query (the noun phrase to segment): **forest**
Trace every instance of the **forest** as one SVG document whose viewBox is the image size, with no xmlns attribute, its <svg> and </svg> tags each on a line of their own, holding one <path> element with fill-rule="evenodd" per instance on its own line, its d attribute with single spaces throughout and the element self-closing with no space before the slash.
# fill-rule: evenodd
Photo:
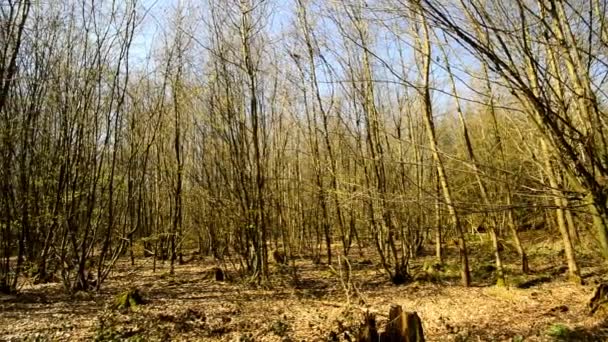
<svg viewBox="0 0 608 342">
<path fill-rule="evenodd" d="M 0 0 L 0 341 L 608 341 L 608 0 Z M 403 317 L 405 332 L 413 316 L 417 331 L 409 337 L 389 338 L 397 317 Z"/>
</svg>

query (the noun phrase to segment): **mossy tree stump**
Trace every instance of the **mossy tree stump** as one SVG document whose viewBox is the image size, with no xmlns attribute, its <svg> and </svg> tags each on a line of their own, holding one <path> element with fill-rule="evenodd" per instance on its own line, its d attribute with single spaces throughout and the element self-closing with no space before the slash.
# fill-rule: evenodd
<svg viewBox="0 0 608 342">
<path fill-rule="evenodd" d="M 123 292 L 116 296 L 114 302 L 114 308 L 120 310 L 131 310 L 140 305 L 144 304 L 145 302 L 138 289 L 130 289 Z"/>
<path fill-rule="evenodd" d="M 389 312 L 389 320 L 384 332 L 378 334 L 376 326 L 376 322 L 373 314 L 366 313 L 364 323 L 360 331 L 357 341 L 362 342 L 425 342 L 421 321 L 416 312 L 404 312 L 401 306 L 397 305 L 392 305 Z"/>
</svg>

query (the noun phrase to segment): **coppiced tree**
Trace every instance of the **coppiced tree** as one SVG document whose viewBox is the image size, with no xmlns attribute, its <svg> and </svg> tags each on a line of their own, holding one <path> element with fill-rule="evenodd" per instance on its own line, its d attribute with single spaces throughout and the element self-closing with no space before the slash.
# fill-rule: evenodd
<svg viewBox="0 0 608 342">
<path fill-rule="evenodd" d="M 1 132 L 2 136 L 2 212 L 2 258 L 0 264 L 0 292 L 12 292 L 16 290 L 18 278 L 22 268 L 26 251 L 26 241 L 29 237 L 27 233 L 30 228 L 28 206 L 22 205 L 21 213 L 19 213 L 17 201 L 29 201 L 28 192 L 27 165 L 23 165 L 27 159 L 27 152 L 22 152 L 22 157 L 16 156 L 17 148 L 13 141 L 18 139 L 18 124 L 11 114 L 10 102 L 14 96 L 15 80 L 19 75 L 19 59 L 24 39 L 24 33 L 31 10 L 31 1 L 9 1 L 5 7 L 4 3 L 0 15 L 0 40 L 2 47 L 0 54 L 0 114 L 2 118 Z M 13 165 L 16 160 L 20 160 L 21 174 L 20 178 L 17 170 L 13 170 Z M 16 264 L 12 264 L 11 259 L 16 247 L 17 257 Z M 16 190 L 13 181 L 19 178 L 21 189 Z M 19 220 L 23 227 L 15 228 L 15 220 Z M 22 138 L 29 139 L 30 135 L 26 131 Z M 31 114 L 23 113 L 31 119 Z M 20 198 L 16 198 L 18 194 L 24 194 Z M 21 127 L 26 130 L 30 127 Z"/>
<path fill-rule="evenodd" d="M 606 90 L 604 56 L 608 45 L 605 4 L 601 1 L 557 0 L 458 0 L 343 0 L 335 1 L 293 0 L 287 8 L 272 0 L 209 0 L 201 8 L 186 0 L 165 11 L 157 28 L 163 39 L 146 38 L 145 4 L 134 0 L 124 2 L 72 0 L 43 2 L 9 0 L 0 4 L 0 188 L 0 291 L 13 293 L 26 276 L 40 282 L 61 281 L 68 292 L 99 289 L 121 256 L 129 256 L 133 268 L 142 257 L 153 257 L 154 270 L 168 262 L 169 273 L 175 273 L 190 249 L 212 257 L 221 267 L 233 267 L 257 283 L 269 285 L 273 261 L 290 266 L 297 283 L 297 257 L 310 257 L 317 264 L 351 256 L 356 245 L 361 254 L 372 253 L 392 283 L 408 282 L 411 262 L 432 242 L 438 262 L 448 262 L 451 250 L 458 249 L 462 285 L 471 285 L 468 242 L 485 227 L 490 235 L 491 250 L 473 250 L 471 261 L 480 253 L 493 254 L 498 285 L 505 283 L 507 235 L 517 254 L 522 273 L 530 272 L 524 240 L 519 235 L 527 226 L 544 224 L 559 231 L 571 280 L 581 282 L 577 254 L 588 238 L 585 227 L 593 227 L 601 254 L 608 255 L 606 132 Z"/>
<path fill-rule="evenodd" d="M 603 114 L 599 99 L 602 95 L 601 80 L 595 79 L 593 70 L 604 63 L 598 57 L 606 47 L 601 30 L 592 30 L 593 26 L 602 27 L 604 18 L 600 6 L 592 2 L 572 1 L 539 1 L 532 3 L 513 1 L 506 7 L 495 1 L 461 1 L 457 4 L 446 5 L 432 0 L 409 3 L 456 41 L 472 51 L 473 57 L 488 63 L 496 74 L 503 79 L 508 89 L 518 99 L 547 145 L 547 151 L 566 173 L 574 190 L 589 206 L 589 212 L 593 220 L 602 252 L 607 255 L 606 201 L 603 180 L 606 176 L 603 156 L 605 152 Z M 573 254 L 568 253 L 572 278 L 577 278 L 573 263 Z M 570 235 L 561 230 L 566 245 Z M 563 202 L 558 198 L 556 202 L 562 211 Z M 456 19 L 455 13 L 462 13 L 461 19 Z"/>
</svg>

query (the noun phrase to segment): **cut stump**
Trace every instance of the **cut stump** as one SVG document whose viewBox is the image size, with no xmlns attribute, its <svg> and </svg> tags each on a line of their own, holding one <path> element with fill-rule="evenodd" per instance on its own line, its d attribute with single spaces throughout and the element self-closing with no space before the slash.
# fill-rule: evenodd
<svg viewBox="0 0 608 342">
<path fill-rule="evenodd" d="M 379 342 L 379 337 L 376 325 L 376 321 L 374 313 L 366 312 L 364 316 L 364 322 L 357 338 L 357 342 Z"/>
<path fill-rule="evenodd" d="M 273 258 L 277 264 L 286 265 L 287 265 L 287 258 L 285 253 L 283 252 L 278 250 L 274 250 L 272 253 Z"/>
<path fill-rule="evenodd" d="M 224 271 L 220 268 L 218 267 L 214 267 L 211 271 L 213 278 L 214 276 L 215 281 L 223 282 L 225 279 L 225 275 Z"/>
<path fill-rule="evenodd" d="M 378 335 L 375 318 L 372 313 L 366 313 L 364 323 L 360 331 L 357 341 L 362 342 L 424 342 L 424 335 L 421 320 L 416 312 L 404 312 L 400 305 L 392 305 L 389 311 L 389 319 L 385 331 Z"/>
<path fill-rule="evenodd" d="M 131 310 L 140 305 L 144 304 L 145 302 L 138 289 L 130 289 L 123 292 L 116 296 L 114 300 L 114 308 L 120 310 Z"/>
</svg>

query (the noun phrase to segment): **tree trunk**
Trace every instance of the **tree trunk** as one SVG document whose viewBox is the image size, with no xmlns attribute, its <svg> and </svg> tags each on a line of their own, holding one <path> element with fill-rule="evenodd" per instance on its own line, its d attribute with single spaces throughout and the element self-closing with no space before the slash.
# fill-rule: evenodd
<svg viewBox="0 0 608 342">
<path fill-rule="evenodd" d="M 444 200 L 457 233 L 461 268 L 461 278 L 463 286 L 470 286 L 470 273 L 465 236 L 461 224 L 459 216 L 455 208 L 450 188 L 442 161 L 439 152 L 433 120 L 433 112 L 431 98 L 430 82 L 431 48 L 427 22 L 425 17 L 421 15 L 423 34 L 419 38 L 422 49 L 423 76 L 424 88 L 423 92 L 424 108 L 424 122 L 436 169 L 437 169 L 438 180 L 443 191 Z"/>
</svg>

